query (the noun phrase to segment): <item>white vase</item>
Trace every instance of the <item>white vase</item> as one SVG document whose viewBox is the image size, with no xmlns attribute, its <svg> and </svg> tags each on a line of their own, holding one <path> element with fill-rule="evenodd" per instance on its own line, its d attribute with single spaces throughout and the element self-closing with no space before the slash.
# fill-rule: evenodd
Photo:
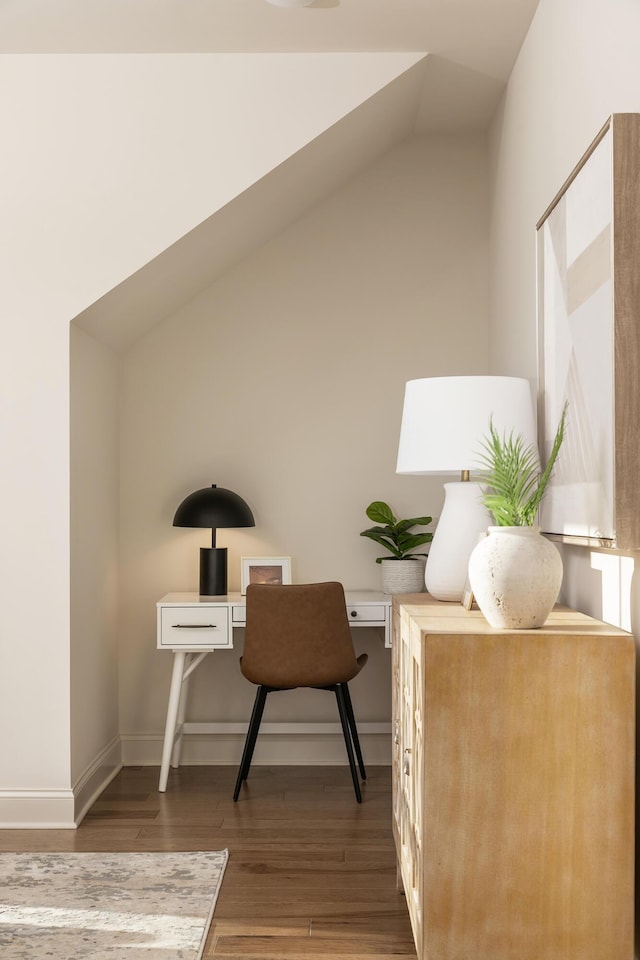
<svg viewBox="0 0 640 960">
<path fill-rule="evenodd" d="M 469 557 L 479 538 L 492 520 L 482 500 L 483 486 L 477 483 L 456 481 L 444 483 L 445 499 L 430 547 L 425 576 L 427 592 L 437 600 L 461 602 L 467 577 Z"/>
<path fill-rule="evenodd" d="M 402 594 L 423 592 L 425 588 L 424 580 L 426 557 L 418 556 L 401 560 L 395 559 L 386 559 L 381 561 L 382 573 L 382 589 L 385 594 Z"/>
<path fill-rule="evenodd" d="M 469 581 L 476 601 L 487 621 L 495 628 L 521 629 L 542 627 L 557 600 L 562 581 L 562 563 L 560 555 L 554 544 L 542 535 L 540 526 L 524 527 L 489 527 L 489 535 L 478 543 L 472 552 L 469 563 Z"/>
</svg>

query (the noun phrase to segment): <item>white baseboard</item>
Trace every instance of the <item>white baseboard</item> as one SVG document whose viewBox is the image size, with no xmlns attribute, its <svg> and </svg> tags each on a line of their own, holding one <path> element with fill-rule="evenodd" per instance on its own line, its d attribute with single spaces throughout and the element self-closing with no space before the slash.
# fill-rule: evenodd
<svg viewBox="0 0 640 960">
<path fill-rule="evenodd" d="M 74 817 L 74 797 L 72 789 L 45 789 L 0 789 L 0 829 L 75 829 L 76 825 Z"/>
<path fill-rule="evenodd" d="M 45 788 L 27 789 L 0 789 L 0 829 L 75 829 L 95 800 L 122 767 L 120 737 L 116 738 L 105 747 L 70 789 Z"/>
<path fill-rule="evenodd" d="M 117 735 L 101 752 L 89 766 L 73 786 L 74 802 L 74 823 L 78 826 L 94 802 L 122 768 L 122 754 L 121 739 Z"/>
<path fill-rule="evenodd" d="M 253 764 L 286 765 L 344 765 L 348 763 L 340 724 L 321 723 L 264 723 L 261 728 L 254 754 Z M 207 764 L 230 765 L 239 764 L 246 734 L 246 724 L 222 723 L 186 724 L 180 764 L 191 765 Z M 391 746 L 390 723 L 382 723 L 360 723 L 358 728 L 365 764 L 376 765 L 391 765 Z M 123 766 L 160 765 L 163 740 L 161 735 L 126 735 L 121 736 Z"/>
</svg>

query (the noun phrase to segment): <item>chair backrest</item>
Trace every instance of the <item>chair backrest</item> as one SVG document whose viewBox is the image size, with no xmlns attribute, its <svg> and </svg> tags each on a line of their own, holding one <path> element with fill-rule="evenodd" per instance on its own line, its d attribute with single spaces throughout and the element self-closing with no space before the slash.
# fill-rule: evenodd
<svg viewBox="0 0 640 960">
<path fill-rule="evenodd" d="M 347 682 L 359 672 L 360 667 L 356 659 L 347 614 L 343 587 L 338 581 L 312 584 L 290 585 L 252 584 L 247 587 L 245 640 L 241 666 L 242 674 L 253 683 L 277 688 L 318 687 Z"/>
</svg>

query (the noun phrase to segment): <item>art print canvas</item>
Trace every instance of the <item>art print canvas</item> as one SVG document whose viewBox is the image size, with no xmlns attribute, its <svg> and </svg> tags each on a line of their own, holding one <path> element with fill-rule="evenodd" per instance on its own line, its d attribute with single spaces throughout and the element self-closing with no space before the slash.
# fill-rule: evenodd
<svg viewBox="0 0 640 960">
<path fill-rule="evenodd" d="M 612 237 L 612 132 L 610 128 L 581 166 L 538 227 L 540 387 L 539 434 L 543 463 L 548 459 L 564 403 L 568 401 L 568 416 L 565 440 L 541 514 L 542 530 L 560 535 L 614 541 L 615 535 L 615 382 Z"/>
</svg>

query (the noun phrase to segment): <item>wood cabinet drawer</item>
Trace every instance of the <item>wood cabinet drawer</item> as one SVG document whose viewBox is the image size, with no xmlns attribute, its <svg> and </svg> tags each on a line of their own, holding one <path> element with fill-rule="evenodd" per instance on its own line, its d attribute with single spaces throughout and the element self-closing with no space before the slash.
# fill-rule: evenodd
<svg viewBox="0 0 640 960">
<path fill-rule="evenodd" d="M 232 646 L 229 613 L 228 607 L 210 607 L 197 605 L 160 607 L 159 617 L 158 646 L 162 648 L 182 646 L 192 649 L 207 648 L 227 648 Z"/>
</svg>

